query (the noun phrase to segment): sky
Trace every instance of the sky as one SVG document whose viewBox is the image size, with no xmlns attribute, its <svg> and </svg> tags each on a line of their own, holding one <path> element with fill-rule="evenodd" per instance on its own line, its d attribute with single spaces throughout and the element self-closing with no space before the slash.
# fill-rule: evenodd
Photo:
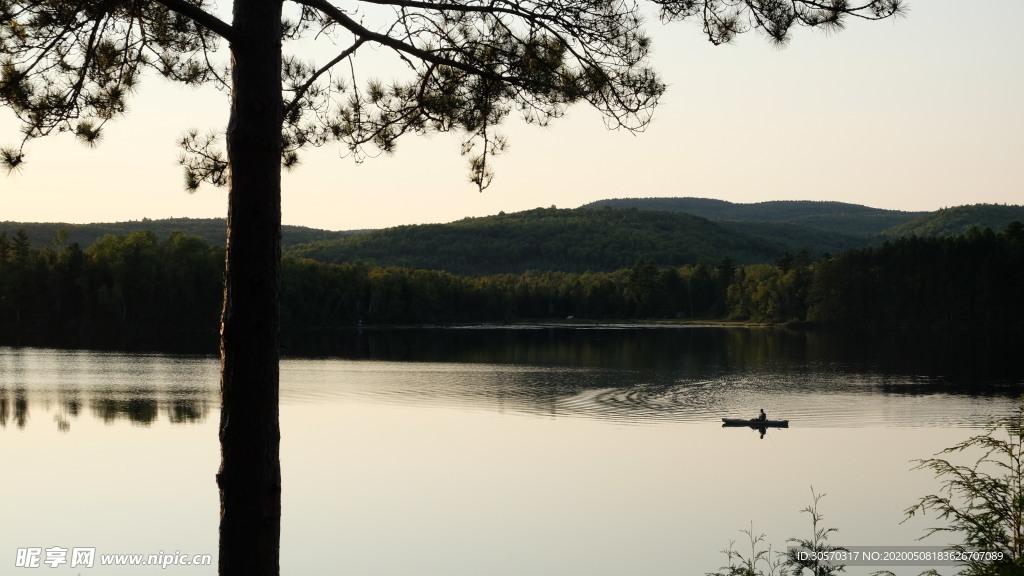
<svg viewBox="0 0 1024 576">
<path fill-rule="evenodd" d="M 437 222 L 552 206 L 571 208 L 602 199 L 629 197 L 702 197 L 745 203 L 779 200 L 823 200 L 856 203 L 884 209 L 923 211 L 974 203 L 1024 204 L 1024 33 L 1024 0 L 911 0 L 907 17 L 874 23 L 850 18 L 844 31 L 796 30 L 789 45 L 780 49 L 754 33 L 742 36 L 732 45 L 714 47 L 706 40 L 697 22 L 662 24 L 651 18 L 646 25 L 654 43 L 651 62 L 669 86 L 647 131 L 639 134 L 607 130 L 599 113 L 580 104 L 543 129 L 513 119 L 502 129 L 510 148 L 493 161 L 497 178 L 482 194 L 470 182 L 458 135 L 404 136 L 393 155 L 371 158 L 357 165 L 336 144 L 304 153 L 301 165 L 283 178 L 283 223 L 335 230 L 362 229 Z M 212 89 L 190 89 L 153 77 L 142 82 L 129 104 L 129 114 L 107 125 L 102 143 L 92 149 L 63 134 L 30 142 L 24 166 L 10 175 L 0 174 L 0 221 L 89 223 L 177 217 L 224 217 L 227 190 L 204 186 L 194 194 L 185 193 L 177 143 L 188 128 L 223 130 L 228 112 L 227 96 Z M 20 133 L 11 110 L 0 108 L 0 145 L 16 145 Z"/>
</svg>

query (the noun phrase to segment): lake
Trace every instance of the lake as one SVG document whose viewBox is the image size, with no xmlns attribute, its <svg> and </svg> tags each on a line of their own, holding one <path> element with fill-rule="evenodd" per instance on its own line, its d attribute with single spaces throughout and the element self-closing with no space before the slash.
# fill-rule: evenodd
<svg viewBox="0 0 1024 576">
<path fill-rule="evenodd" d="M 812 489 L 828 494 L 819 503 L 827 525 L 839 528 L 833 543 L 849 546 L 913 545 L 934 517 L 901 524 L 904 509 L 939 486 L 927 472 L 911 471 L 912 462 L 980 432 L 990 419 L 1011 413 L 1024 382 L 1018 343 L 993 335 L 923 335 L 847 336 L 763 328 L 630 328 L 430 329 L 342 331 L 285 338 L 281 399 L 283 489 L 282 574 L 423 575 L 700 575 L 720 568 L 729 541 L 748 548 L 743 529 L 765 534 L 774 550 L 785 549 L 787 537 L 809 538 Z M 219 502 L 214 477 L 218 464 L 218 360 L 208 355 L 0 346 L 0 452 L 4 509 L 0 530 L 0 573 L 27 573 L 15 567 L 29 548 L 65 548 L 95 549 L 95 567 L 41 566 L 47 574 L 215 574 Z M 164 563 L 209 553 L 213 566 L 100 566 L 101 555 L 156 554 Z M 753 417 L 759 408 L 792 424 L 786 429 L 721 428 L 721 417 Z M 878 568 L 856 567 L 847 573 L 866 574 Z"/>
</svg>

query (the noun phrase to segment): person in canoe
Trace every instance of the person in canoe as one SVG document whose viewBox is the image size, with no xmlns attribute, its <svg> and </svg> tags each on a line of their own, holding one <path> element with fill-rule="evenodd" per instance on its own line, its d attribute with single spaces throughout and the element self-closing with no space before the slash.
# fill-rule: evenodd
<svg viewBox="0 0 1024 576">
<path fill-rule="evenodd" d="M 763 408 L 760 408 L 760 413 L 756 419 L 757 420 L 763 422 L 767 420 L 766 414 Z"/>
</svg>

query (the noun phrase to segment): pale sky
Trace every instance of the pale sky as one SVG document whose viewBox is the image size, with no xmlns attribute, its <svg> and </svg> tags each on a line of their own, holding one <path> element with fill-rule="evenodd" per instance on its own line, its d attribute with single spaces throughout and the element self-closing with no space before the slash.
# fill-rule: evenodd
<svg viewBox="0 0 1024 576">
<path fill-rule="evenodd" d="M 1023 0 L 911 0 L 908 17 L 879 23 L 850 19 L 846 30 L 833 34 L 797 29 L 788 47 L 778 50 L 758 35 L 743 35 L 734 46 L 710 46 L 696 23 L 647 24 L 654 41 L 653 63 L 669 87 L 647 132 L 637 135 L 606 130 L 597 112 L 580 105 L 545 129 L 511 121 L 503 130 L 511 142 L 508 152 L 493 161 L 497 174 L 492 186 L 481 194 L 468 181 L 466 159 L 460 156 L 458 135 L 404 136 L 393 156 L 374 158 L 356 166 L 337 145 L 304 153 L 302 165 L 284 178 L 284 223 L 336 230 L 441 222 L 554 205 L 566 209 L 604 198 L 692 196 L 746 203 L 775 200 L 831 200 L 889 209 L 930 211 L 949 206 L 977 203 L 1024 204 L 1024 6 Z M 185 88 L 151 77 L 138 88 L 127 116 L 107 125 L 102 143 L 92 150 L 65 134 L 30 143 L 23 168 L 11 175 L 0 175 L 0 221 L 88 223 L 174 217 L 223 217 L 226 212 L 226 191 L 205 186 L 195 194 L 184 193 L 176 143 L 187 128 L 222 129 L 228 112 L 224 93 Z M 0 144 L 13 145 L 19 138 L 12 112 L 0 107 Z"/>
</svg>

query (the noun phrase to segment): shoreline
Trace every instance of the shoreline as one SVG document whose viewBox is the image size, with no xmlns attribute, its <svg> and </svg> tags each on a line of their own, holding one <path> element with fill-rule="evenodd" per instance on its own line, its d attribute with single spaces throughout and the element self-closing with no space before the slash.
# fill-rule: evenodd
<svg viewBox="0 0 1024 576">
<path fill-rule="evenodd" d="M 551 328 L 572 329 L 634 329 L 709 328 L 775 328 L 789 326 L 785 324 L 755 323 L 756 322 L 709 320 L 704 321 L 686 320 L 646 320 L 642 321 L 614 320 L 590 321 L 574 319 L 570 320 L 528 320 L 506 323 L 497 322 L 491 323 L 482 322 L 474 323 L 401 325 L 392 326 L 379 324 L 361 327 L 365 329 L 386 329 L 390 328 L 413 329 L 545 329 Z"/>
</svg>

